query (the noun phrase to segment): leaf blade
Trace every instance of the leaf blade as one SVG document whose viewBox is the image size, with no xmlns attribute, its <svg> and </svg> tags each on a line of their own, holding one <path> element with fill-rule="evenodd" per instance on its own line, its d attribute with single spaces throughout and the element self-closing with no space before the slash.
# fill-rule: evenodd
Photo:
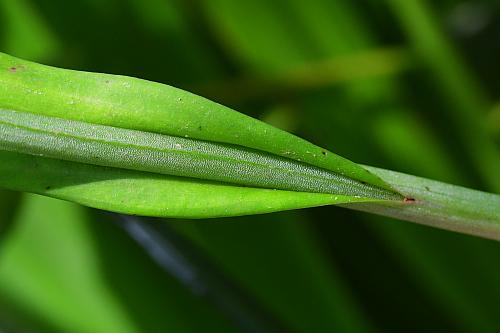
<svg viewBox="0 0 500 333">
<path fill-rule="evenodd" d="M 377 201 L 370 199 L 328 194 L 286 191 L 233 186 L 216 183 L 195 181 L 188 179 L 114 168 L 110 168 L 20 154 L 10 152 L 0 151 L 0 160 L 10 163 L 0 163 L 0 186 L 12 189 L 45 195 L 82 204 L 91 207 L 128 214 L 154 216 L 188 218 L 203 218 L 255 214 L 333 204 L 354 202 Z"/>
<path fill-rule="evenodd" d="M 176 88 L 161 84 L 123 76 L 73 71 L 46 66 L 19 59 L 0 53 L 0 107 L 16 110 L 118 127 L 233 144 L 264 151 L 320 167 L 388 190 L 392 190 L 388 184 L 357 164 L 286 132 L 201 97 Z"/>
<path fill-rule="evenodd" d="M 27 113 L 0 109 L 0 149 L 21 153 L 83 163 L 163 174 L 238 184 L 248 186 L 297 191 L 346 195 L 395 200 L 402 200 L 399 195 L 368 184 L 364 184 L 338 174 L 306 164 L 274 155 L 237 146 L 125 129 Z"/>
</svg>

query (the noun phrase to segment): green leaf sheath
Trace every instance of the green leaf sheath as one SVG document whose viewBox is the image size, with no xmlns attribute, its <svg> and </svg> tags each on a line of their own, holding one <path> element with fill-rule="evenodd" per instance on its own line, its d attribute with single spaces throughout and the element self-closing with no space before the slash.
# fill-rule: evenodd
<svg viewBox="0 0 500 333">
<path fill-rule="evenodd" d="M 391 190 L 388 184 L 359 165 L 286 132 L 232 110 L 221 105 L 190 93 L 170 86 L 129 77 L 76 71 L 54 68 L 19 59 L 0 53 L 0 108 L 21 111 L 97 124 L 230 144 L 243 146 L 299 161 L 332 171 L 340 175 L 379 187 Z"/>
<path fill-rule="evenodd" d="M 366 166 L 365 167 L 387 181 L 402 194 L 406 196 L 406 200 L 401 202 L 387 201 L 372 204 L 368 203 L 353 204 L 348 206 L 350 208 L 393 217 L 439 228 L 493 239 L 500 240 L 500 195 L 484 192 L 392 171 Z"/>
<path fill-rule="evenodd" d="M 7 110 L 0 110 L 0 149 L 9 151 L 77 162 L 171 175 L 232 183 L 249 186 L 298 191 L 348 195 L 368 198 L 402 200 L 399 195 L 381 188 L 359 182 L 338 174 L 290 159 L 238 146 L 119 128 Z"/>
</svg>

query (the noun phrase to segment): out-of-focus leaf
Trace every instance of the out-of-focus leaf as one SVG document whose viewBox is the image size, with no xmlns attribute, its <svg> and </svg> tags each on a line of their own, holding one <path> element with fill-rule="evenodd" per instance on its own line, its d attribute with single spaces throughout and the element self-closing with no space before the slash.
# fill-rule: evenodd
<svg viewBox="0 0 500 333">
<path fill-rule="evenodd" d="M 277 73 L 258 74 L 258 73 L 249 74 L 245 77 L 228 79 L 221 81 L 210 82 L 196 87 L 202 94 L 221 99 L 226 103 L 231 102 L 240 103 L 248 100 L 275 99 L 291 93 L 306 91 L 336 84 L 351 84 L 355 81 L 359 81 L 397 74 L 406 70 L 413 64 L 407 50 L 399 48 L 382 48 L 372 50 L 360 51 L 347 55 L 334 56 L 334 58 L 305 63 L 288 70 Z"/>
<path fill-rule="evenodd" d="M 495 105 L 495 107 L 491 110 L 489 114 L 488 114 L 486 127 L 489 128 L 493 135 L 497 137 L 497 138 L 500 137 L 500 103 Z"/>
<path fill-rule="evenodd" d="M 47 332 L 153 332 L 164 327 L 178 332 L 218 331 L 231 332 L 232 328 L 217 314 L 153 265 L 132 240 L 117 235 L 116 228 L 110 228 L 109 220 L 90 215 L 82 208 L 70 203 L 28 194 L 22 205 L 21 212 L 16 219 L 16 226 L 3 246 L 0 255 L 0 306 L 20 310 L 9 319 L 14 320 L 13 326 L 31 330 Z M 33 327 L 24 327 L 37 317 L 44 325 Z M 106 239 L 96 238 L 96 234 L 106 235 Z M 191 313 L 197 313 L 197 320 L 192 320 Z"/>
<path fill-rule="evenodd" d="M 402 225 L 393 221 L 385 221 L 373 216 L 371 221 L 372 227 L 386 244 L 390 251 L 398 254 L 398 258 L 406 271 L 410 272 L 418 286 L 433 299 L 433 303 L 459 327 L 465 332 L 475 331 L 490 332 L 496 332 L 500 328 L 497 318 L 496 306 L 500 293 L 497 282 L 500 276 L 497 268 L 491 266 L 490 262 L 499 256 L 498 243 L 451 233 L 446 233 L 435 230 L 423 230 L 420 226 Z"/>
<path fill-rule="evenodd" d="M 379 143 L 378 145 L 388 160 L 401 171 L 456 184 L 463 184 L 463 177 L 455 167 L 453 161 L 443 146 L 437 139 L 422 120 L 413 115 L 406 113 L 395 111 L 393 112 L 388 112 L 378 115 L 372 125 L 375 138 Z M 421 162 L 424 158 L 425 163 Z"/>
<path fill-rule="evenodd" d="M 299 332 L 321 332 L 330 331 L 353 332 L 365 332 L 370 331 L 369 323 L 356 304 L 341 275 L 322 252 L 322 250 L 303 216 L 297 213 L 280 213 L 262 216 L 257 220 L 250 217 L 242 217 L 232 221 L 215 220 L 211 221 L 179 221 L 171 222 L 177 229 L 190 236 L 232 276 L 285 323 Z"/>
<path fill-rule="evenodd" d="M 109 292 L 99 275 L 98 259 L 85 223 L 85 214 L 83 210 L 67 203 L 37 196 L 26 196 L 15 222 L 16 226 L 3 246 L 0 258 L 0 291 L 2 302 L 10 302 L 30 309 L 36 313 L 43 314 L 47 321 L 52 322 L 61 330 L 79 332 L 101 331 L 106 332 L 117 330 L 125 332 L 135 332 L 134 324 L 128 320 L 123 308 Z M 48 229 L 48 223 L 53 224 Z"/>
<path fill-rule="evenodd" d="M 19 201 L 21 197 L 21 193 L 12 191 L 4 190 L 0 190 L 0 248 L 3 241 L 3 239 L 12 226 L 12 220 L 15 215 Z"/>
<path fill-rule="evenodd" d="M 405 31 L 418 54 L 437 80 L 439 89 L 450 106 L 448 117 L 452 125 L 457 128 L 461 143 L 466 150 L 468 156 L 472 161 L 476 169 L 487 186 L 496 192 L 500 192 L 500 174 L 497 169 L 500 164 L 500 153 L 484 129 L 480 120 L 489 108 L 488 101 L 475 78 L 464 65 L 454 48 L 441 30 L 427 0 L 415 0 L 411 1 L 399 0 L 389 0 L 388 3 Z"/>
<path fill-rule="evenodd" d="M 19 0 L 13 1 L 7 0 L 0 2 L 0 28 L 3 39 L 2 51 L 11 53 L 21 57 L 40 60 L 45 60 L 52 57 L 57 52 L 58 46 L 58 40 L 43 18 L 33 5 L 31 0 Z"/>
</svg>

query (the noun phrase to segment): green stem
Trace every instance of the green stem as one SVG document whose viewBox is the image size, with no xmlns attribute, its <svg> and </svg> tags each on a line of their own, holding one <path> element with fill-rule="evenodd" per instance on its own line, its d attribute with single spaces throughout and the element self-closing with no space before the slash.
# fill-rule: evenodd
<svg viewBox="0 0 500 333">
<path fill-rule="evenodd" d="M 439 228 L 496 240 L 500 240 L 500 195 L 492 194 L 405 174 L 366 166 L 366 168 L 386 181 L 401 193 L 405 195 L 407 199 L 402 203 L 365 203 L 344 205 L 346 207 L 401 219 Z"/>
</svg>

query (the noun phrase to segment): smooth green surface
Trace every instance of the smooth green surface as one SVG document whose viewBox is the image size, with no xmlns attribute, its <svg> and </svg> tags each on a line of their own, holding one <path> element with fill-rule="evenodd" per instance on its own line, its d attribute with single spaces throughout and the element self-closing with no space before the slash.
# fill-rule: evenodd
<svg viewBox="0 0 500 333">
<path fill-rule="evenodd" d="M 240 145 L 297 160 L 333 171 L 348 177 L 382 187 L 389 188 L 385 183 L 354 163 L 290 134 L 201 97 L 173 87 L 134 78 L 104 74 L 80 72 L 50 67 L 15 58 L 5 54 L 0 54 L 0 107 L 17 111 L 22 111 L 118 127 Z"/>
<path fill-rule="evenodd" d="M 500 240 L 500 195 L 493 194 L 474 190 L 427 179 L 370 167 L 366 167 L 387 181 L 407 197 L 404 202 L 394 206 L 381 204 L 373 205 L 367 204 L 353 205 L 349 208 L 362 208 L 367 211 L 411 221 L 444 229 Z"/>
</svg>

